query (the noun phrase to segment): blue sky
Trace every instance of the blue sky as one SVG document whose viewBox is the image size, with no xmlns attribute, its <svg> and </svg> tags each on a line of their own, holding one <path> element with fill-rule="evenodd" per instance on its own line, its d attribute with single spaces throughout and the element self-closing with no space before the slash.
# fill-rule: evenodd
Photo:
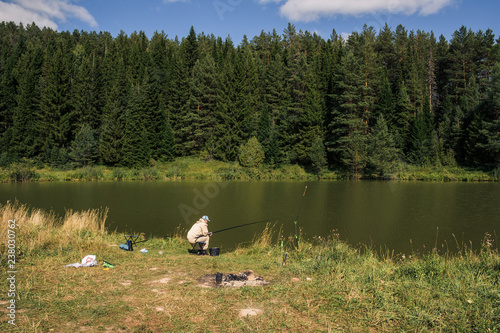
<svg viewBox="0 0 500 333">
<path fill-rule="evenodd" d="M 327 40 L 333 29 L 345 36 L 354 31 L 361 31 L 365 23 L 372 26 L 378 31 L 387 22 L 393 30 L 400 24 L 411 30 L 434 31 L 437 37 L 442 34 L 449 40 L 454 32 L 463 25 L 475 31 L 491 28 L 498 39 L 500 35 L 500 0 L 494 0 L 243 0 L 146 0 L 142 1 L 122 0 L 0 0 L 0 21 L 12 21 L 25 24 L 33 22 L 40 26 L 46 26 L 61 31 L 67 30 L 108 31 L 115 37 L 121 30 L 128 34 L 142 29 L 150 38 L 155 31 L 164 31 L 170 38 L 186 36 L 193 25 L 197 33 L 213 34 L 218 37 L 230 37 L 235 44 L 239 44 L 245 34 L 250 39 L 264 31 L 269 32 L 274 29 L 281 34 L 290 21 L 299 29 L 317 33 Z"/>
</svg>

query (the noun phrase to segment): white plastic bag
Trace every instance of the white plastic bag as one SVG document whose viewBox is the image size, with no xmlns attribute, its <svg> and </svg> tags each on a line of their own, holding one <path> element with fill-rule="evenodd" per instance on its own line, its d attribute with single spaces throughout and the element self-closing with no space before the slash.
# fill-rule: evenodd
<svg viewBox="0 0 500 333">
<path fill-rule="evenodd" d="M 96 260 L 96 256 L 94 255 L 86 255 L 82 260 L 82 266 L 84 267 L 88 267 L 97 266 L 98 264 Z"/>
</svg>

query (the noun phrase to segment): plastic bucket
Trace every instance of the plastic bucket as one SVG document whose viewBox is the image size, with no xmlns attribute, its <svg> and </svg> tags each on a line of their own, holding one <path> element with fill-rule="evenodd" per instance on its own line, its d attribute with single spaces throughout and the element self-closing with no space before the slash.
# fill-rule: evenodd
<svg viewBox="0 0 500 333">
<path fill-rule="evenodd" d="M 219 248 L 217 247 L 213 247 L 215 248 L 211 248 L 209 249 L 210 255 L 211 256 L 219 256 Z"/>
</svg>

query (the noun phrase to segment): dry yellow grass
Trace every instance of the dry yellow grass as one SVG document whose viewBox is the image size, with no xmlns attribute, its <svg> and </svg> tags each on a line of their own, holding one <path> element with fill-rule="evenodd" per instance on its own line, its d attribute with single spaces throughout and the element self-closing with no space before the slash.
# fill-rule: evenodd
<svg viewBox="0 0 500 333">
<path fill-rule="evenodd" d="M 16 245 L 18 255 L 28 255 L 47 248 L 54 248 L 63 249 L 69 246 L 73 247 L 77 247 L 87 243 L 89 239 L 94 241 L 107 235 L 105 224 L 108 210 L 90 210 L 79 212 L 67 211 L 63 218 L 57 216 L 52 212 L 45 212 L 39 209 L 32 209 L 23 204 L 7 202 L 6 204 L 0 206 L 0 219 L 4 227 L 0 228 L 0 236 L 4 245 L 0 247 L 0 253 L 4 258 L 7 250 L 8 230 L 7 226 L 9 221 L 15 221 Z"/>
</svg>

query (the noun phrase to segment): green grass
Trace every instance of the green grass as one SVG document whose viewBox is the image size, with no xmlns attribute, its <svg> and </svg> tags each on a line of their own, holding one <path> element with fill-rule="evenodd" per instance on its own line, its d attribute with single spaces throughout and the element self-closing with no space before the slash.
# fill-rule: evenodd
<svg viewBox="0 0 500 333">
<path fill-rule="evenodd" d="M 288 181 L 327 180 L 351 179 L 353 175 L 348 172 L 339 170 L 325 170 L 318 174 L 309 173 L 304 168 L 297 165 L 284 165 L 274 168 L 267 166 L 262 166 L 258 168 L 243 168 L 237 162 L 206 161 L 196 157 L 184 157 L 165 163 L 152 161 L 150 166 L 138 169 L 131 169 L 120 167 L 90 166 L 67 170 L 58 169 L 45 166 L 35 166 L 32 162 L 26 161 L 12 165 L 5 169 L 0 169 L 0 182 L 58 181 L 118 181 L 122 180 L 145 181 L 212 180 L 233 180 L 242 181 L 255 180 Z M 383 177 L 366 174 L 362 179 L 387 179 L 407 181 L 437 181 L 441 182 L 454 181 L 500 181 L 500 168 L 489 172 L 458 167 L 428 166 L 417 166 L 400 162 L 391 173 Z"/>
<path fill-rule="evenodd" d="M 170 237 L 152 239 L 139 245 L 148 249 L 148 253 L 122 251 L 116 245 L 124 242 L 123 235 L 107 231 L 105 227 L 106 211 L 69 212 L 63 217 L 18 204 L 9 203 L 0 207 L 1 226 L 0 236 L 5 244 L 8 220 L 15 218 L 17 223 L 16 327 L 10 326 L 6 313 L 7 292 L 0 293 L 1 311 L 0 332 L 66 332 L 77 331 L 100 332 L 399 332 L 500 332 L 500 258 L 491 236 L 486 235 L 481 250 L 476 252 L 463 248 L 457 255 L 432 253 L 419 256 L 379 255 L 369 249 L 357 250 L 340 241 L 337 234 L 296 242 L 291 238 L 285 240 L 284 249 L 290 254 L 285 266 L 281 266 L 281 253 L 277 236 L 280 232 L 270 225 L 248 245 L 215 257 L 192 256 L 187 253 L 189 246 L 184 238 L 185 230 L 176 230 Z M 264 287 L 222 288 L 203 288 L 198 285 L 199 277 L 217 272 L 236 273 L 249 269 L 273 283 Z M 116 265 L 114 269 L 105 269 L 101 266 L 88 268 L 64 268 L 66 264 L 80 261 L 86 254 L 95 254 L 98 260 L 106 260 Z M 262 314 L 253 317 L 239 318 L 238 311 L 247 308 L 262 309 Z M 0 246 L 1 266 L 6 268 L 6 246 Z M 7 269 L 1 269 L 0 278 L 6 281 Z"/>
</svg>

